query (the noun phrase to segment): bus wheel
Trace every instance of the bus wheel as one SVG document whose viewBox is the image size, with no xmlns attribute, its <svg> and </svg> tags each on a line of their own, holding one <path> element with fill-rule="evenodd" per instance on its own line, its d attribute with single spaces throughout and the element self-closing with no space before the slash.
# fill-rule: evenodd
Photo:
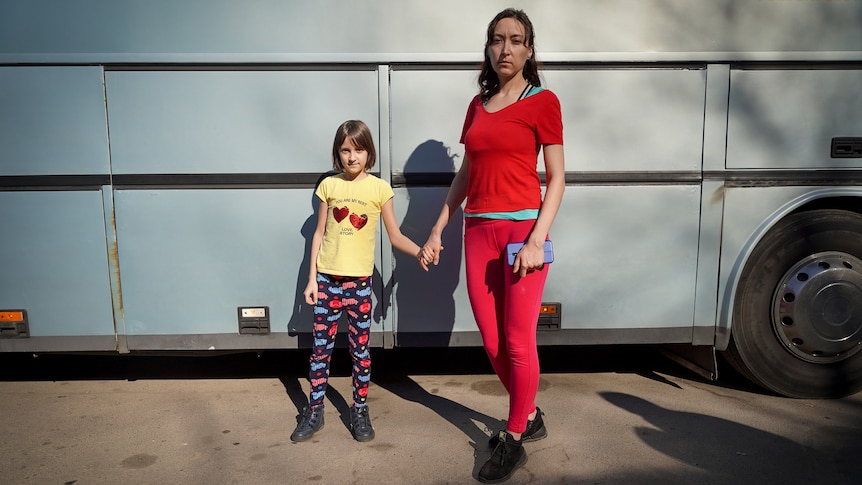
<svg viewBox="0 0 862 485">
<path fill-rule="evenodd" d="M 800 398 L 829 398 L 846 396 L 862 389 L 862 216 L 852 212 L 837 210 L 816 210 L 792 214 L 776 225 L 755 248 L 745 267 L 737 289 L 727 360 L 742 374 L 765 388 L 782 395 Z"/>
</svg>

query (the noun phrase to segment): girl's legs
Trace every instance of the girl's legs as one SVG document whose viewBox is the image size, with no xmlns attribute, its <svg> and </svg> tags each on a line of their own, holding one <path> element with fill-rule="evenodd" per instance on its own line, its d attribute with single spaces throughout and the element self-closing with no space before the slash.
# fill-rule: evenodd
<svg viewBox="0 0 862 485">
<path fill-rule="evenodd" d="M 522 278 L 512 272 L 512 267 L 507 264 L 504 252 L 507 243 L 525 241 L 535 221 L 514 221 L 475 219 L 468 218 L 465 231 L 465 254 L 468 292 L 476 321 L 483 338 L 485 348 L 495 372 L 509 393 L 510 403 L 507 430 L 519 434 L 525 431 L 528 415 L 535 410 L 535 399 L 539 382 L 539 366 L 536 342 L 536 329 L 543 290 L 547 274 L 547 266 Z"/>
<path fill-rule="evenodd" d="M 360 408 L 366 404 L 368 385 L 370 381 L 370 358 L 369 343 L 371 320 L 371 277 L 341 277 L 319 273 L 317 278 L 318 284 L 318 302 L 314 309 L 315 316 L 313 325 L 314 341 L 310 364 L 309 378 L 311 383 L 309 405 L 313 408 L 322 404 L 328 384 L 331 356 L 334 347 L 338 321 L 344 311 L 348 314 L 350 352 L 353 360 L 353 396 L 355 405 Z"/>
</svg>

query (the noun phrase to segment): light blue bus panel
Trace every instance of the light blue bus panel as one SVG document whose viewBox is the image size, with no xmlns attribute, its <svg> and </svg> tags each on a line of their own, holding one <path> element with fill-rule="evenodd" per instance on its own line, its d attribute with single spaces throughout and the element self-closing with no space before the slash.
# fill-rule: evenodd
<svg viewBox="0 0 862 485">
<path fill-rule="evenodd" d="M 562 302 L 562 325 L 563 329 L 596 330 L 641 329 L 641 333 L 614 334 L 614 343 L 639 342 L 690 342 L 694 315 L 700 206 L 700 187 L 688 185 L 657 185 L 653 186 L 567 186 L 563 206 L 559 212 L 551 232 L 555 254 L 543 298 L 545 302 Z M 584 333 L 571 343 L 609 343 Z"/>
<path fill-rule="evenodd" d="M 332 142 L 337 125 L 348 119 L 362 119 L 378 137 L 378 78 L 376 70 L 353 70 L 349 71 L 216 71 L 106 72 L 108 108 L 110 119 L 112 161 L 114 174 L 241 173 L 322 173 L 330 167 Z"/>
<path fill-rule="evenodd" d="M 853 169 L 862 168 L 862 158 L 831 158 L 831 140 L 836 137 L 862 137 L 862 98 L 858 95 L 862 83 L 862 70 L 814 69 L 809 70 L 732 70 L 728 126 L 727 168 L 740 169 Z"/>
<path fill-rule="evenodd" d="M 560 100 L 563 117 L 567 171 L 619 172 L 699 171 L 701 167 L 705 86 L 706 72 L 701 69 L 626 69 L 622 70 L 543 70 L 544 86 L 555 92 Z M 468 104 L 477 91 L 477 71 L 396 71 L 391 73 L 393 172 L 448 172 L 460 166 L 464 148 L 459 141 Z M 540 159 L 539 170 L 545 171 Z"/>
<path fill-rule="evenodd" d="M 0 309 L 25 309 L 28 315 L 31 338 L 27 339 L 0 339 L 0 349 L 5 351 L 74 350 L 114 350 L 116 346 L 111 297 L 102 195 L 100 191 L 75 191 L 71 192 L 49 191 L 14 191 L 0 193 L 0 225 L 3 229 L 0 244 Z"/>
<path fill-rule="evenodd" d="M 477 92 L 477 70 L 404 71 L 394 70 L 390 73 L 392 173 L 454 173 L 463 161 L 464 147 L 459 141 L 468 105 Z"/>
<path fill-rule="evenodd" d="M 0 161 L 0 175 L 62 175 L 107 174 L 109 170 L 104 96 L 101 67 L 69 67 L 0 67 Z"/>
<path fill-rule="evenodd" d="M 542 301 L 562 304 L 561 330 L 574 332 L 544 333 L 541 337 L 547 343 L 597 344 L 602 343 L 691 342 L 696 285 L 701 188 L 693 185 L 646 185 L 642 186 L 569 186 L 550 235 L 555 248 L 555 261 L 551 265 Z M 463 218 L 460 211 L 445 229 L 441 264 L 427 273 L 418 268 L 414 258 L 396 252 L 394 300 L 397 345 L 471 345 L 479 342 L 470 307 L 466 292 L 463 258 Z M 421 244 L 426 238 L 436 213 L 425 208 L 441 206 L 446 194 L 443 188 L 411 188 L 396 190 L 395 208 L 403 233 Z"/>
<path fill-rule="evenodd" d="M 198 189 L 194 190 L 119 190 L 115 192 L 118 243 L 124 306 L 125 329 L 130 350 L 144 350 L 154 348 L 199 349 L 295 347 L 302 343 L 297 337 L 311 332 L 313 308 L 305 303 L 302 293 L 308 280 L 308 252 L 316 221 L 317 201 L 312 189 Z M 269 306 L 271 335 L 239 335 L 237 307 L 258 307 Z M 382 329 L 379 316 L 372 329 Z"/>
<path fill-rule="evenodd" d="M 563 117 L 567 171 L 605 172 L 610 171 L 641 172 L 676 171 L 699 171 L 701 167 L 705 86 L 706 72 L 700 69 L 619 69 L 615 70 L 548 70 L 543 73 L 547 86 L 557 94 L 560 99 Z"/>
</svg>

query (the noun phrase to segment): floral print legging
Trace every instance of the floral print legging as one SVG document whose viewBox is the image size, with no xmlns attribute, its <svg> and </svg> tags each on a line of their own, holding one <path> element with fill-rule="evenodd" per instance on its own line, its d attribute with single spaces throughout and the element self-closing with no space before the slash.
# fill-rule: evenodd
<svg viewBox="0 0 862 485">
<path fill-rule="evenodd" d="M 369 345 L 372 304 L 372 277 L 345 277 L 318 273 L 317 278 L 318 287 L 317 304 L 314 308 L 313 334 L 314 338 L 312 354 L 310 360 L 309 378 L 311 385 L 309 404 L 312 408 L 322 405 L 328 383 L 331 355 L 334 347 L 338 321 L 345 311 L 347 315 L 349 348 L 353 363 L 352 372 L 354 404 L 358 407 L 365 406 L 370 378 L 371 359 Z"/>
</svg>

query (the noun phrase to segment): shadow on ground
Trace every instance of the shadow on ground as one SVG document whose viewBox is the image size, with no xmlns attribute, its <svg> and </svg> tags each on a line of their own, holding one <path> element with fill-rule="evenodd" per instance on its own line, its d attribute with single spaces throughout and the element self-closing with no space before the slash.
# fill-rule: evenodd
<svg viewBox="0 0 862 485">
<path fill-rule="evenodd" d="M 11 353 L 0 354 L 0 381 L 126 380 L 151 379 L 222 379 L 257 378 L 306 379 L 309 351 L 304 348 L 255 352 L 223 353 L 200 352 L 131 354 L 49 354 Z M 540 359 L 543 373 L 589 373 L 604 372 L 633 373 L 665 382 L 664 375 L 704 381 L 701 377 L 664 357 L 652 346 L 640 345 L 608 346 L 557 346 L 540 348 Z M 452 375 L 493 374 L 482 348 L 423 348 L 373 349 L 375 380 L 398 378 L 409 375 Z M 754 392 L 761 392 L 725 365 L 721 369 L 721 379 L 716 385 Z M 345 348 L 336 348 L 332 360 L 332 376 L 346 376 L 350 374 L 350 357 Z"/>
</svg>

